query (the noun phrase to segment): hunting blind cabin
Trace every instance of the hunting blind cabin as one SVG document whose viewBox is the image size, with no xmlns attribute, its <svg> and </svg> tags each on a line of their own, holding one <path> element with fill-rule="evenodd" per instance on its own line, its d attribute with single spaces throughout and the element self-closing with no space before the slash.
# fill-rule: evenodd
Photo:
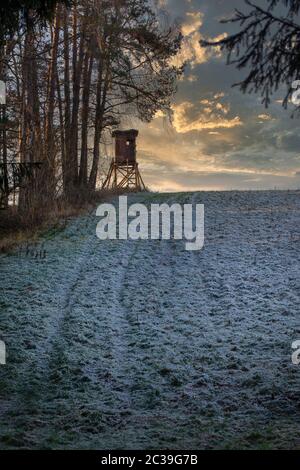
<svg viewBox="0 0 300 470">
<path fill-rule="evenodd" d="M 126 189 L 130 191 L 145 191 L 146 189 L 140 173 L 136 159 L 136 139 L 138 135 L 138 131 L 133 129 L 125 131 L 115 131 L 112 135 L 115 140 L 115 158 L 111 163 L 108 175 L 103 185 L 103 189 Z"/>
</svg>

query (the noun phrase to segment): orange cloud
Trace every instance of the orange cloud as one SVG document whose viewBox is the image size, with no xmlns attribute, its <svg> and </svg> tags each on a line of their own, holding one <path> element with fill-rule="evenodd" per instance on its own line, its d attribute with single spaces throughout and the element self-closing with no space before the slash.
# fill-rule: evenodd
<svg viewBox="0 0 300 470">
<path fill-rule="evenodd" d="M 181 31 L 184 37 L 181 49 L 177 56 L 172 61 L 176 66 L 180 66 L 187 62 L 190 65 L 192 69 L 196 66 L 206 62 L 213 56 L 220 55 L 220 48 L 209 49 L 201 47 L 200 42 L 203 37 L 200 32 L 200 29 L 203 23 L 203 13 L 199 12 L 187 12 L 185 19 L 181 26 Z M 226 33 L 214 38 L 210 39 L 214 41 L 217 41 L 226 37 Z"/>
<path fill-rule="evenodd" d="M 229 111 L 228 107 L 220 103 L 214 104 L 216 110 L 222 112 L 218 113 L 213 112 L 212 106 L 208 107 L 197 109 L 193 103 L 188 102 L 184 102 L 178 105 L 173 105 L 173 110 L 174 114 L 173 119 L 173 123 L 174 127 L 178 133 L 185 133 L 193 131 L 202 130 L 206 129 L 211 130 L 223 128 L 232 128 L 243 125 L 243 124 L 239 116 L 230 119 L 226 117 Z M 203 100 L 201 104 L 204 104 Z"/>
</svg>

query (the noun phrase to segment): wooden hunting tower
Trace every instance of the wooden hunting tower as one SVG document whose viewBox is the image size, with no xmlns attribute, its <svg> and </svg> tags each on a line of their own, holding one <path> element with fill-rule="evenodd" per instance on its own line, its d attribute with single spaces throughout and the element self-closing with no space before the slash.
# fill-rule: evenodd
<svg viewBox="0 0 300 470">
<path fill-rule="evenodd" d="M 103 185 L 103 189 L 126 189 L 136 191 L 142 191 L 146 189 L 138 168 L 138 164 L 136 160 L 136 139 L 138 135 L 138 131 L 133 129 L 132 130 L 122 131 L 115 131 L 112 135 L 115 140 L 115 157 L 111 164 L 107 177 Z"/>
</svg>

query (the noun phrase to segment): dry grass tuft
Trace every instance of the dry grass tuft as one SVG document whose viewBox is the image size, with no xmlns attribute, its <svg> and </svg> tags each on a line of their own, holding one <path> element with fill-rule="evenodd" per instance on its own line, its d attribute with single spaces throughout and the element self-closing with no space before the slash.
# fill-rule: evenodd
<svg viewBox="0 0 300 470">
<path fill-rule="evenodd" d="M 15 247 L 28 241 L 34 241 L 43 233 L 51 228 L 60 227 L 64 227 L 69 219 L 80 215 L 92 210 L 99 204 L 105 201 L 109 201 L 112 197 L 120 195 L 125 193 L 125 191 L 99 190 L 92 192 L 86 192 L 78 191 L 72 199 L 72 201 L 68 201 L 64 198 L 59 198 L 52 204 L 50 209 L 31 208 L 24 213 L 21 213 L 16 206 L 11 206 L 6 210 L 0 211 L 0 253 L 6 253 L 14 249 Z"/>
<path fill-rule="evenodd" d="M 85 201 L 74 201 L 71 203 L 61 199 L 56 201 L 51 210 L 43 209 L 39 209 L 29 210 L 22 214 L 18 210 L 17 206 L 12 206 L 8 209 L 0 212 L 0 253 L 7 253 L 14 249 L 15 247 L 28 241 L 33 241 L 38 238 L 41 234 L 53 227 L 64 227 L 69 219 L 85 213 L 94 208 L 96 203 L 101 201 L 101 194 L 93 196 L 93 200 Z"/>
</svg>

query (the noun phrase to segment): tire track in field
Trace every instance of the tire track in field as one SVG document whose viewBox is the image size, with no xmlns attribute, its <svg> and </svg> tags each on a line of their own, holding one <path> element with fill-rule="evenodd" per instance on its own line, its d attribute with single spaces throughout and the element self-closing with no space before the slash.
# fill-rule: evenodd
<svg viewBox="0 0 300 470">
<path fill-rule="evenodd" d="M 123 335 L 127 344 L 122 362 L 122 370 L 130 370 L 131 375 L 130 380 L 127 384 L 129 391 L 130 416 L 127 420 L 126 431 L 113 437 L 113 444 L 118 446 L 121 440 L 123 447 L 128 448 L 133 445 L 140 447 L 149 445 L 149 427 L 153 420 L 163 422 L 169 418 L 161 407 L 160 389 L 166 389 L 169 385 L 169 381 L 176 383 L 176 377 L 171 373 L 170 377 L 164 377 L 164 364 L 169 365 L 170 355 L 174 360 L 174 353 L 164 342 L 163 338 L 157 338 L 165 333 L 166 323 L 173 324 L 171 305 L 163 306 L 168 299 L 169 290 L 176 291 L 176 278 L 170 274 L 175 262 L 177 241 L 148 241 L 136 242 L 137 247 L 135 255 L 131 258 L 123 280 L 123 286 L 120 292 L 121 296 L 120 301 L 127 322 L 124 326 Z M 148 293 L 155 287 L 155 282 L 161 283 L 168 278 L 167 291 L 158 289 L 158 298 L 151 298 Z M 169 396 L 173 401 L 176 396 L 176 387 Z M 178 201 L 172 197 L 165 201 L 171 204 Z M 162 348 L 161 352 L 157 352 L 157 346 Z M 166 347 L 166 356 L 163 354 Z M 158 344 L 161 339 L 162 343 Z"/>
<path fill-rule="evenodd" d="M 128 346 L 128 321 L 120 298 L 126 276 L 126 271 L 137 248 L 136 244 L 130 241 L 98 243 L 95 235 L 95 240 L 87 250 L 87 254 L 90 258 L 88 269 L 85 262 L 86 254 L 83 255 L 76 277 L 67 293 L 62 307 L 64 312 L 52 341 L 52 348 L 46 374 L 45 396 L 41 398 L 40 408 L 51 417 L 44 440 L 46 446 L 59 429 L 63 429 L 61 439 L 64 445 L 68 445 L 66 434 L 70 431 L 75 434 L 82 433 L 83 428 L 93 434 L 112 424 L 117 425 L 122 421 L 121 415 L 125 414 L 131 407 L 130 393 L 132 378 L 127 366 Z M 81 361 L 80 356 L 85 347 L 84 342 L 89 337 L 89 348 L 97 350 L 97 359 L 89 357 Z M 93 292 L 88 304 L 80 303 L 80 298 L 87 296 L 93 283 L 97 285 Z M 57 420 L 55 407 L 48 406 L 53 397 L 59 404 L 59 416 Z M 83 381 L 87 384 L 79 401 L 77 395 Z M 65 390 L 65 397 L 58 392 L 58 386 Z M 80 410 L 73 406 L 74 401 L 80 402 Z M 81 320 L 87 315 L 88 321 Z M 91 327 L 96 328 L 92 333 Z"/>
<path fill-rule="evenodd" d="M 18 322 L 19 327 L 23 318 L 31 321 L 19 332 L 17 327 L 13 337 L 18 342 L 23 332 L 28 339 L 34 331 L 37 338 L 36 349 L 30 350 L 30 363 L 15 366 L 16 377 L 10 381 L 17 389 L 8 401 L 9 409 L 2 423 L 14 439 L 0 441 L 4 448 L 79 448 L 83 449 L 132 448 L 217 448 L 241 439 L 256 427 L 263 434 L 265 425 L 270 422 L 277 426 L 279 434 L 290 423 L 295 431 L 296 403 L 296 378 L 293 371 L 285 371 L 284 352 L 273 359 L 273 369 L 260 368 L 265 353 L 270 357 L 275 352 L 269 344 L 260 344 L 261 335 L 267 333 L 275 345 L 276 337 L 273 328 L 277 323 L 287 328 L 280 341 L 288 343 L 290 325 L 296 325 L 296 315 L 285 318 L 279 310 L 282 306 L 270 282 L 269 291 L 252 280 L 256 270 L 262 276 L 266 272 L 255 264 L 250 279 L 243 283 L 244 274 L 249 271 L 248 262 L 252 263 L 247 240 L 254 234 L 252 228 L 236 209 L 226 221 L 221 207 L 228 208 L 227 195 L 177 195 L 158 198 L 158 202 L 209 202 L 205 249 L 200 252 L 186 252 L 183 241 L 98 241 L 96 237 L 92 218 L 77 232 L 71 231 L 65 244 L 62 237 L 56 237 L 53 247 L 59 249 L 61 242 L 66 251 L 60 250 L 62 262 L 55 265 L 49 258 L 49 272 L 41 266 L 37 273 L 46 278 L 39 309 L 46 315 L 29 318 L 28 309 Z M 270 318 L 260 312 L 260 296 L 266 293 L 275 298 L 275 307 L 269 308 Z M 52 301 L 49 290 L 52 277 L 56 280 L 52 287 L 59 297 Z M 143 196 L 130 197 L 128 202 L 143 202 Z M 290 307 L 297 311 L 290 287 Z M 272 444 L 288 442 L 274 435 Z M 26 299 L 28 306 L 38 299 L 33 295 Z M 277 283 L 282 291 L 285 286 L 277 273 Z M 155 202 L 156 196 L 147 196 L 146 203 Z M 282 257 L 282 269 L 290 269 Z M 272 261 L 262 252 L 262 260 Z M 272 400 L 269 393 L 275 390 L 276 394 Z M 26 278 L 24 267 L 19 274 Z M 243 227 L 246 231 L 245 236 L 240 232 Z M 282 359 L 282 366 L 275 363 Z"/>
<path fill-rule="evenodd" d="M 39 335 L 34 335 L 35 340 L 33 352 L 28 360 L 22 364 L 17 370 L 17 375 L 15 379 L 16 386 L 14 393 L 8 403 L 5 411 L 5 415 L 10 416 L 10 425 L 16 427 L 18 438 L 13 440 L 18 448 L 19 442 L 23 441 L 23 446 L 32 444 L 32 435 L 36 426 L 38 428 L 44 426 L 43 418 L 39 416 L 41 409 L 41 400 L 47 400 L 47 395 L 49 384 L 47 376 L 48 374 L 49 365 L 53 359 L 53 350 L 60 334 L 60 329 L 72 310 L 73 293 L 84 270 L 87 261 L 91 254 L 94 247 L 90 242 L 93 236 L 89 236 L 80 248 L 74 255 L 74 262 L 72 266 L 68 264 L 61 266 L 57 266 L 60 270 L 60 276 L 61 282 L 57 285 L 53 294 L 57 297 L 50 307 L 51 311 L 43 330 L 43 334 L 40 341 L 37 340 Z M 75 222 L 78 230 L 82 224 L 88 229 L 91 224 L 92 215 L 90 214 L 82 220 Z M 36 330 L 39 326 L 38 317 L 36 320 Z M 42 340 L 45 336 L 46 340 Z"/>
<path fill-rule="evenodd" d="M 100 259 L 96 250 L 91 261 L 92 265 L 91 270 L 85 273 L 87 278 L 95 275 L 97 262 L 101 265 L 104 279 L 98 280 L 99 290 L 97 298 L 92 300 L 89 310 L 98 302 L 100 306 L 97 330 L 105 330 L 105 338 L 100 338 L 102 345 L 98 350 L 98 361 L 83 365 L 82 369 L 76 374 L 69 367 L 68 374 L 59 380 L 72 395 L 69 384 L 73 383 L 76 389 L 75 381 L 79 382 L 83 378 L 88 379 L 89 389 L 84 392 L 81 402 L 93 403 L 94 413 L 87 412 L 84 416 L 72 412 L 70 408 L 70 397 L 63 401 L 61 412 L 67 419 L 75 424 L 76 430 L 72 426 L 72 431 L 76 433 L 91 422 L 91 414 L 98 416 L 99 422 L 93 422 L 94 429 L 100 429 L 108 427 L 111 433 L 111 423 L 117 426 L 124 426 L 126 422 L 126 416 L 131 414 L 133 406 L 132 401 L 132 392 L 137 382 L 136 376 L 139 375 L 139 369 L 135 367 L 136 357 L 132 358 L 130 354 L 131 347 L 130 342 L 134 336 L 139 334 L 139 320 L 129 311 L 125 307 L 122 298 L 126 289 L 127 270 L 134 262 L 135 257 L 140 248 L 138 242 L 124 241 L 115 243 L 106 241 L 105 246 L 105 251 L 100 251 Z M 59 354 L 63 357 L 63 352 L 75 348 L 74 339 L 77 333 L 74 327 L 73 332 L 73 338 L 70 338 L 70 325 L 66 324 L 62 333 L 58 339 L 56 348 L 58 352 L 56 361 L 51 362 L 63 362 L 64 369 L 68 369 L 69 358 L 59 361 Z M 80 294 L 86 292 L 88 288 L 85 284 L 87 280 L 84 275 L 77 286 Z M 100 375 L 103 383 L 93 382 L 99 368 L 99 362 L 103 365 Z M 110 249 L 117 245 L 117 249 L 113 254 L 113 260 L 110 256 Z M 102 356 L 102 350 L 109 349 L 107 357 Z M 121 438 L 122 445 L 126 445 L 123 439 L 127 440 L 124 432 Z M 76 306 L 76 295 L 70 305 Z M 60 420 L 52 428 L 59 428 Z M 69 337 L 69 345 L 63 340 Z M 79 319 L 74 312 L 74 320 Z M 99 400 L 99 395 L 102 399 L 102 404 Z M 91 436 L 88 440 L 91 444 Z M 81 311 L 84 306 L 80 305 Z M 77 355 L 81 354 L 77 350 Z M 86 377 L 83 372 L 87 372 Z"/>
</svg>

